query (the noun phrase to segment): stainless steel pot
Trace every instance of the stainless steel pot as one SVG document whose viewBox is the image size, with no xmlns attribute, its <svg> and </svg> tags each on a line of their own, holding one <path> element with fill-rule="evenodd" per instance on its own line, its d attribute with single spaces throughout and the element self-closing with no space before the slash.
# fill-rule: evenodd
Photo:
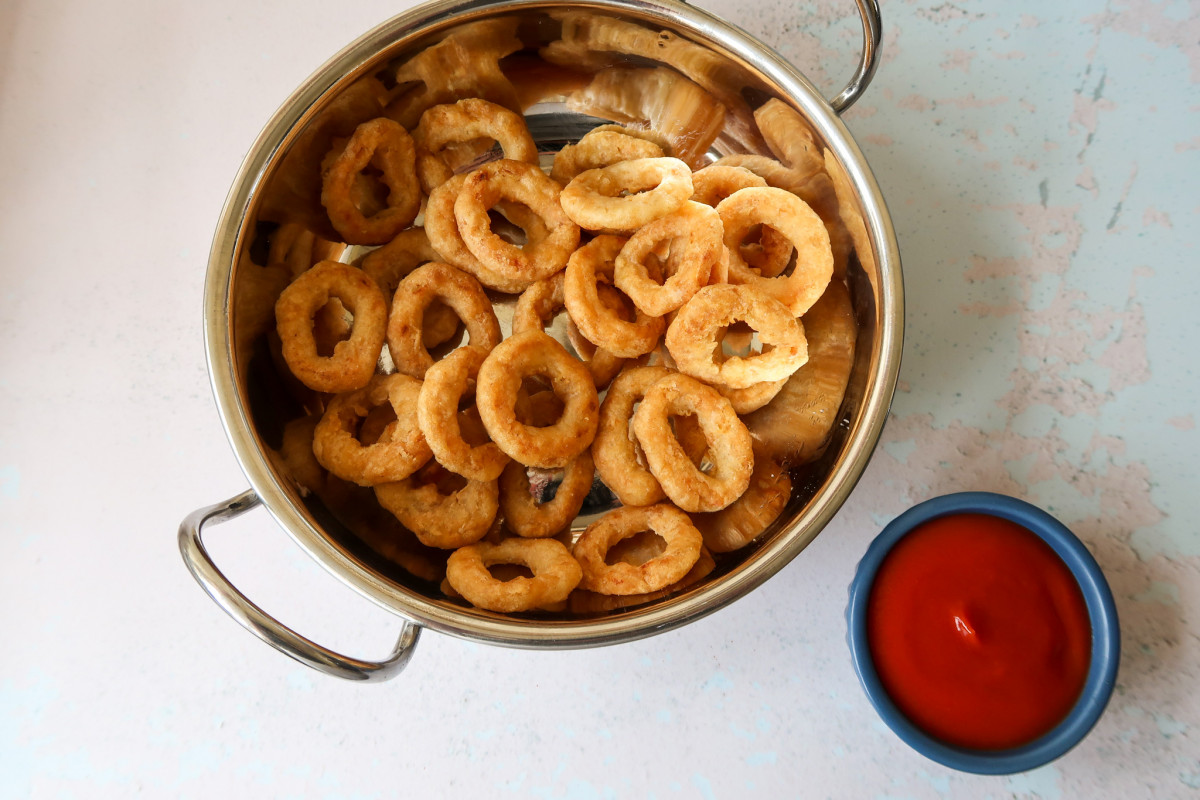
<svg viewBox="0 0 1200 800">
<path fill-rule="evenodd" d="M 655 603 L 594 618 L 517 619 L 463 607 L 406 583 L 372 562 L 320 508 L 302 498 L 272 460 L 262 429 L 271 404 L 254 397 L 234 310 L 248 280 L 240 266 L 250 254 L 265 189 L 306 128 L 356 79 L 423 47 L 462 23 L 515 15 L 533 26 L 564 5 L 544 0 L 439 0 L 393 18 L 361 37 L 320 68 L 277 111 L 252 146 L 235 179 L 216 229 L 205 285 L 204 322 L 210 379 L 226 432 L 252 488 L 231 499 L 193 512 L 179 527 L 179 545 L 188 568 L 210 596 L 247 629 L 291 657 L 332 675 L 359 680 L 385 680 L 404 668 L 423 628 L 492 644 L 531 648 L 575 648 L 620 643 L 676 628 L 720 608 L 751 591 L 782 568 L 818 534 L 845 501 L 865 467 L 881 432 L 897 380 L 903 328 L 902 285 L 898 250 L 889 214 L 864 158 L 838 115 L 858 98 L 874 72 L 881 32 L 876 0 L 857 0 L 864 27 L 864 50 L 858 70 L 844 90 L 830 102 L 775 52 L 739 29 L 702 10 L 676 0 L 589 0 L 570 6 L 674 33 L 717 54 L 745 84 L 729 88 L 760 100 L 778 96 L 800 111 L 847 174 L 866 232 L 849 275 L 859 328 L 855 365 L 831 445 L 772 528 L 751 547 L 695 587 Z M 244 597 L 219 571 L 201 543 L 204 526 L 235 517 L 261 504 L 320 565 L 365 597 L 402 617 L 402 630 L 393 652 L 381 661 L 357 660 L 332 652 L 288 629 Z"/>
</svg>

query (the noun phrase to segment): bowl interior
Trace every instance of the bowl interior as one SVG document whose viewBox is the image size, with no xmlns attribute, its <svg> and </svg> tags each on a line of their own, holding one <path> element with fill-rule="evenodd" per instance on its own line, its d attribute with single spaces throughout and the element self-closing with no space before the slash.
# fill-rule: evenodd
<svg viewBox="0 0 1200 800">
<path fill-rule="evenodd" d="M 273 515 L 302 547 L 334 574 L 375 602 L 435 629 L 483 641 L 520 646 L 577 646 L 627 640 L 675 627 L 736 599 L 776 572 L 813 539 L 849 494 L 878 438 L 895 385 L 902 329 L 899 260 L 891 224 L 871 174 L 844 126 L 808 82 L 772 52 L 737 29 L 685 3 L 580 3 L 442 3 L 421 7 L 381 25 L 331 59 L 279 109 L 252 148 L 230 194 L 215 237 L 206 287 L 206 339 L 214 388 L 226 430 L 250 481 Z M 773 156 L 754 126 L 753 110 L 771 98 L 782 98 L 809 122 L 811 138 L 830 154 L 851 193 L 855 250 L 845 277 L 858 333 L 849 380 L 826 446 L 790 463 L 794 492 L 782 515 L 752 545 L 717 559 L 716 569 L 701 582 L 670 596 L 581 615 L 547 614 L 507 617 L 473 609 L 442 594 L 436 583 L 416 575 L 402 553 L 316 496 L 299 490 L 280 458 L 285 424 L 307 413 L 303 402 L 276 368 L 271 339 L 274 300 L 280 289 L 264 269 L 272 235 L 284 224 L 298 223 L 319 234 L 335 238 L 319 201 L 319 162 L 333 140 L 423 86 L 396 82 L 397 70 L 430 47 L 484 31 L 493 40 L 499 30 L 520 40 L 520 49 L 499 57 L 478 52 L 477 70 L 500 75 L 533 101 L 524 112 L 546 166 L 559 148 L 604 122 L 566 101 L 570 92 L 605 68 L 660 69 L 666 65 L 637 54 L 588 49 L 575 71 L 537 61 L 540 48 L 560 39 L 569 15 L 584 15 L 569 24 L 621 23 L 692 45 L 692 56 L 670 67 L 722 99 L 729 110 L 723 130 L 708 150 L 710 158 L 737 152 Z M 507 335 L 514 297 L 493 296 L 503 332 Z M 606 505 L 586 508 L 572 528 L 578 533 Z M 562 325 L 549 332 L 569 345 Z M 341 260 L 352 260 L 364 250 L 351 248 Z"/>
<path fill-rule="evenodd" d="M 937 497 L 913 507 L 888 524 L 872 543 L 858 567 L 850 588 L 850 600 L 847 608 L 848 642 L 857 674 L 869 700 L 887 724 L 902 740 L 924 755 L 953 769 L 980 774 L 1009 774 L 1033 769 L 1060 757 L 1082 740 L 1100 718 L 1113 690 L 1119 661 L 1120 639 L 1115 603 L 1100 567 L 1079 539 L 1053 516 L 1035 506 L 1012 497 L 985 492 L 967 492 Z M 1059 724 L 1039 738 L 1020 747 L 996 751 L 976 750 L 949 745 L 932 737 L 909 721 L 890 699 L 875 670 L 867 638 L 867 605 L 876 572 L 894 545 L 909 532 L 921 524 L 940 517 L 963 513 L 979 513 L 1010 520 L 1042 538 L 1065 563 L 1078 583 L 1088 610 L 1092 636 L 1089 668 L 1082 692 L 1071 711 Z"/>
</svg>

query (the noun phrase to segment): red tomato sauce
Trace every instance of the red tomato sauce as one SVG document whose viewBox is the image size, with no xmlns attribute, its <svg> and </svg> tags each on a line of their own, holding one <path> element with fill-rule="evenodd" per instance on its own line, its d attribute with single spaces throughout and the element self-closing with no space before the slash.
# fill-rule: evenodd
<svg viewBox="0 0 1200 800">
<path fill-rule="evenodd" d="M 1069 569 L 1043 540 L 1014 522 L 982 514 L 956 514 L 925 522 L 899 540 L 878 569 L 867 606 L 868 642 L 876 670 L 891 699 L 913 724 L 950 745 L 996 751 L 1026 744 L 1050 730 L 1067 715 L 1082 691 L 1090 661 L 1091 633 L 1086 603 Z"/>
</svg>

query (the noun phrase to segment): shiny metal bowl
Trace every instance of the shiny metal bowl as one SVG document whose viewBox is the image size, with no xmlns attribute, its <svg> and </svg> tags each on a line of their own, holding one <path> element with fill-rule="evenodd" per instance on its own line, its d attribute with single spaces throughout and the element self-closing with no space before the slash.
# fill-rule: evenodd
<svg viewBox="0 0 1200 800">
<path fill-rule="evenodd" d="M 897 379 L 903 329 L 902 281 L 895 232 L 878 188 L 863 156 L 837 114 L 858 98 L 874 71 L 879 37 L 878 9 L 872 0 L 858 0 L 864 23 L 864 54 L 857 73 L 837 99 L 827 102 L 805 78 L 767 46 L 711 14 L 677 0 L 592 0 L 567 6 L 545 0 L 444 0 L 427 4 L 385 22 L 342 50 L 299 87 L 267 123 L 237 174 L 218 223 L 209 259 L 204 301 L 205 339 L 211 382 L 226 432 L 252 488 L 232 499 L 194 512 L 180 525 L 179 539 L 186 565 L 212 598 L 252 632 L 287 654 L 327 673 L 349 678 L 380 681 L 398 673 L 410 657 L 422 627 L 490 644 L 535 648 L 575 648 L 624 642 L 679 627 L 740 598 L 777 572 L 814 539 L 842 505 L 865 468 L 882 429 Z M 848 275 L 859 330 L 854 366 L 833 438 L 821 458 L 792 475 L 796 488 L 782 516 L 750 546 L 721 560 L 711 576 L 683 592 L 640 606 L 585 618 L 549 615 L 512 617 L 469 608 L 446 597 L 377 557 L 312 498 L 304 498 L 272 459 L 269 440 L 284 411 L 255 381 L 243 308 L 253 288 L 248 269 L 265 203 L 280 191 L 281 168 L 302 146 L 328 110 L 362 77 L 380 73 L 467 23 L 515 17 L 526 35 L 538 37 L 564 9 L 614 17 L 691 41 L 718 57 L 723 88 L 756 105 L 775 96 L 798 110 L 843 169 L 855 195 L 863 230 Z M 404 628 L 392 653 L 380 662 L 352 659 L 325 649 L 283 626 L 244 597 L 216 568 L 202 545 L 203 526 L 231 518 L 262 503 L 289 535 L 328 571 L 367 598 L 402 617 Z M 549 102 L 527 112 L 531 130 L 545 151 L 578 136 L 597 123 Z M 718 154 L 751 150 L 743 139 L 721 136 L 713 146 Z"/>
</svg>

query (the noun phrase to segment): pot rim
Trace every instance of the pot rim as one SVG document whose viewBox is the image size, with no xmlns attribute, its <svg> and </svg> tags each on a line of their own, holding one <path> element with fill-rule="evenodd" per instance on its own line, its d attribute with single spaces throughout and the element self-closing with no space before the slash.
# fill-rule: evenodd
<svg viewBox="0 0 1200 800">
<path fill-rule="evenodd" d="M 606 645 L 635 640 L 682 626 L 717 610 L 752 591 L 790 562 L 826 525 L 848 497 L 863 472 L 883 428 L 898 377 L 903 328 L 903 293 L 898 245 L 883 198 L 859 148 L 825 97 L 797 70 L 765 44 L 715 15 L 677 0 L 588 0 L 571 5 L 580 9 L 636 16 L 695 38 L 765 77 L 788 101 L 797 106 L 844 167 L 858 196 L 877 262 L 880 285 L 876 287 L 878 342 L 869 371 L 875 376 L 864 392 L 860 412 L 828 479 L 791 527 L 759 555 L 731 569 L 721 579 L 673 598 L 670 602 L 597 619 L 529 622 L 441 604 L 382 579 L 335 547 L 290 498 L 256 439 L 236 378 L 230 313 L 234 261 L 246 232 L 244 224 L 269 168 L 333 87 L 358 75 L 374 62 L 379 52 L 439 29 L 504 12 L 563 8 L 563 3 L 541 0 L 436 0 L 391 18 L 349 44 L 306 79 L 272 115 L 241 164 L 220 215 L 209 256 L 204 294 L 205 349 L 210 379 L 222 424 L 246 477 L 269 512 L 299 546 L 345 584 L 378 605 L 420 625 L 461 638 L 513 647 L 560 649 Z"/>
</svg>

